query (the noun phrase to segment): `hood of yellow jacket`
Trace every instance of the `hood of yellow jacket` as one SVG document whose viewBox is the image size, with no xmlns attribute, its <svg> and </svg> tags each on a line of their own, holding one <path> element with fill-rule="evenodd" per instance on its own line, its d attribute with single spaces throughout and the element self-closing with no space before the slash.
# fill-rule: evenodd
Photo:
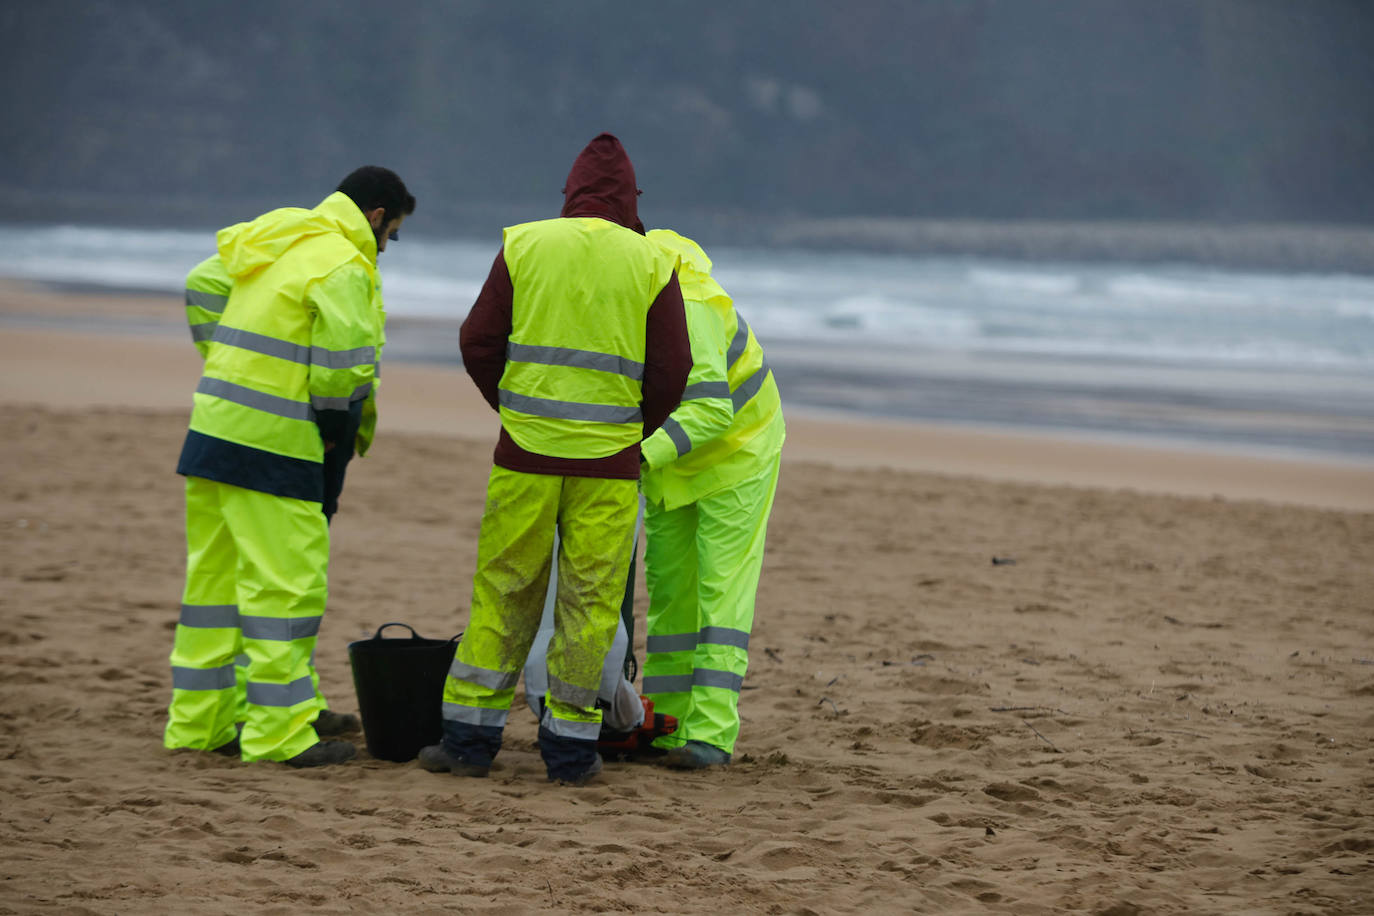
<svg viewBox="0 0 1374 916">
<path fill-rule="evenodd" d="M 646 237 L 655 242 L 662 248 L 680 257 L 678 277 L 683 299 L 729 306 L 732 300 L 720 285 L 711 277 L 712 261 L 696 242 L 669 229 L 654 229 L 646 232 Z"/>
<path fill-rule="evenodd" d="M 294 245 L 307 238 L 325 234 L 341 234 L 351 242 L 371 265 L 375 265 L 377 255 L 375 235 L 365 216 L 351 198 L 340 192 L 334 192 L 313 209 L 283 208 L 270 211 L 250 221 L 236 224 L 217 232 L 217 245 L 225 267 L 231 277 L 243 277 L 272 264 Z"/>
</svg>

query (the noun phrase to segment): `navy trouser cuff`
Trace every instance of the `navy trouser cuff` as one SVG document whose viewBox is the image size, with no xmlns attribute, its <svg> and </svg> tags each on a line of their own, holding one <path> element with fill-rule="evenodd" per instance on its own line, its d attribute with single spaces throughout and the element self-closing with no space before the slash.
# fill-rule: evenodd
<svg viewBox="0 0 1374 916">
<path fill-rule="evenodd" d="M 500 726 L 479 726 L 446 720 L 443 723 L 443 732 L 442 745 L 449 754 L 467 764 L 476 766 L 489 767 L 501 747 L 503 730 Z"/>
<path fill-rule="evenodd" d="M 597 743 L 595 739 L 575 739 L 556 735 L 541 725 L 538 735 L 539 744 L 549 779 L 571 781 L 578 779 L 592 767 L 597 753 Z"/>
</svg>

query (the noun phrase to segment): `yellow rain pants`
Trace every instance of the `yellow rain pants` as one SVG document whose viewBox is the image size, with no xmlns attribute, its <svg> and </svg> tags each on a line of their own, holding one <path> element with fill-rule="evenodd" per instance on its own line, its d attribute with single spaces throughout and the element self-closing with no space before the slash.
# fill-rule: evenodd
<svg viewBox="0 0 1374 916">
<path fill-rule="evenodd" d="M 755 598 L 764 552 L 766 529 L 775 494 L 780 464 L 779 452 L 759 472 L 729 487 L 671 511 L 655 501 L 646 502 L 646 580 L 650 598 L 642 692 L 655 701 L 655 710 L 678 718 L 678 730 L 653 742 L 659 747 L 672 748 L 694 739 L 732 753 L 739 731 L 738 700 L 748 661 L 748 645 L 754 617 Z"/>
<path fill-rule="evenodd" d="M 318 503 L 278 496 L 195 477 L 186 477 L 187 579 L 172 652 L 173 696 L 163 742 L 169 748 L 214 749 L 234 739 L 237 721 L 242 721 L 241 754 L 243 760 L 288 760 L 319 741 L 312 725 L 325 701 L 318 688 L 318 675 L 311 661 L 325 604 L 329 543 L 328 525 Z M 236 677 L 235 659 L 242 653 L 247 655 L 246 677 Z"/>
<path fill-rule="evenodd" d="M 604 660 L 614 640 L 631 554 L 638 505 L 636 481 L 523 473 L 494 466 L 490 476 L 485 511 L 481 523 L 469 621 L 447 678 L 443 700 L 444 748 L 469 764 L 488 766 L 496 755 L 519 677 L 540 624 L 549 579 L 555 529 L 560 536 L 553 634 L 547 654 L 549 680 L 539 734 L 541 750 L 551 779 L 574 778 L 591 766 L 602 719 L 596 701 Z"/>
</svg>

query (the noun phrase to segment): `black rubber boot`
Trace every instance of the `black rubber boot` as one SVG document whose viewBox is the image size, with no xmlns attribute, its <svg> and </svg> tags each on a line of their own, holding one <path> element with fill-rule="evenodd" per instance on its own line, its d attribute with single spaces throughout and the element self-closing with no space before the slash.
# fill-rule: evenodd
<svg viewBox="0 0 1374 916">
<path fill-rule="evenodd" d="M 298 768 L 314 767 L 341 764 L 351 760 L 356 754 L 356 749 L 351 743 L 344 741 L 320 741 L 299 754 L 284 761 L 287 765 Z"/>
<path fill-rule="evenodd" d="M 323 709 L 313 724 L 316 732 L 322 738 L 357 732 L 361 728 L 359 719 L 355 715 L 338 713 L 328 709 Z"/>
<path fill-rule="evenodd" d="M 417 758 L 422 768 L 430 772 L 442 773 L 446 772 L 459 776 L 482 778 L 488 775 L 489 767 L 467 763 L 447 751 L 441 743 L 424 747 L 420 750 Z"/>
</svg>

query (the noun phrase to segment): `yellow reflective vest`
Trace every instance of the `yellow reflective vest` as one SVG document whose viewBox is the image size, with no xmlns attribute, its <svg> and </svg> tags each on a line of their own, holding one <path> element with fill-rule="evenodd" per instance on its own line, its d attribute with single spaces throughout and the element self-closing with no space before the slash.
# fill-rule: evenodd
<svg viewBox="0 0 1374 916">
<path fill-rule="evenodd" d="M 677 257 L 633 231 L 604 219 L 575 217 L 545 220 L 508 227 L 503 234 L 503 253 L 513 286 L 512 323 L 505 370 L 498 386 L 501 424 L 517 445 L 530 452 L 562 458 L 594 459 L 614 455 L 642 438 L 642 398 L 648 309 L 675 273 Z"/>
<path fill-rule="evenodd" d="M 319 501 L 322 497 L 323 418 L 352 417 L 339 428 L 356 429 L 356 451 L 365 452 L 376 428 L 375 391 L 385 323 L 373 230 L 352 199 L 337 191 L 313 209 L 282 208 L 217 233 L 219 254 L 196 266 L 187 278 L 187 318 L 205 361 L 178 472 L 280 495 Z"/>
<path fill-rule="evenodd" d="M 735 309 L 731 298 L 710 275 L 712 264 L 705 252 L 693 241 L 670 230 L 657 229 L 649 231 L 648 238 L 680 257 L 678 277 L 685 301 L 710 309 L 717 322 L 691 321 L 693 310 L 689 309 L 689 332 L 693 332 L 693 357 L 696 362 L 699 351 L 709 358 L 710 346 L 696 338 L 712 327 L 716 346 L 722 353 L 733 416 L 727 426 L 705 439 L 690 437 L 690 443 L 674 438 L 674 423 L 684 430 L 693 424 L 708 430 L 711 421 L 701 415 L 712 406 L 685 393 L 682 403 L 663 426 L 642 445 L 646 465 L 641 482 L 646 498 L 673 510 L 722 490 L 759 472 L 781 449 L 786 433 L 777 385 L 753 331 Z"/>
</svg>

